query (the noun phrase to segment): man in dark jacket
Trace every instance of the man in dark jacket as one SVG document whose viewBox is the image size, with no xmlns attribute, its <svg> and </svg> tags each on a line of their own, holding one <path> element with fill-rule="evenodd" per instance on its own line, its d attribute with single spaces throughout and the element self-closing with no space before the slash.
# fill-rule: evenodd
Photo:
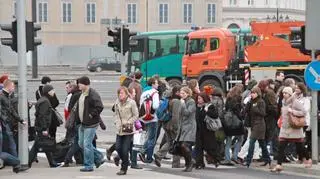
<svg viewBox="0 0 320 179">
<path fill-rule="evenodd" d="M 12 105 L 11 97 L 10 97 L 14 90 L 14 83 L 10 80 L 9 79 L 4 82 L 4 86 L 0 95 L 0 122 L 2 125 L 3 130 L 4 134 L 8 137 L 8 145 L 9 153 L 13 155 L 14 156 L 18 156 L 17 153 L 16 144 L 14 140 L 12 129 L 13 122 L 15 121 L 19 122 L 23 124 L 24 122 L 17 113 Z"/>
<path fill-rule="evenodd" d="M 99 126 L 101 118 L 100 115 L 104 107 L 101 100 L 100 96 L 94 89 L 90 88 L 90 81 L 88 77 L 84 76 L 78 79 L 78 83 L 79 88 L 82 92 L 79 99 L 77 108 L 76 112 L 77 116 L 76 120 L 81 123 L 79 130 L 79 145 L 84 151 L 84 168 L 80 169 L 80 171 L 85 172 L 93 172 L 93 164 L 95 163 L 97 168 L 106 161 L 103 160 L 103 154 L 96 149 L 93 145 L 92 142 L 95 136 L 97 127 Z"/>
<path fill-rule="evenodd" d="M 274 82 L 275 86 L 274 91 L 276 94 L 281 87 L 282 85 L 283 87 L 283 81 L 285 77 L 284 72 L 282 71 L 277 71 L 275 75 L 275 80 Z"/>
</svg>

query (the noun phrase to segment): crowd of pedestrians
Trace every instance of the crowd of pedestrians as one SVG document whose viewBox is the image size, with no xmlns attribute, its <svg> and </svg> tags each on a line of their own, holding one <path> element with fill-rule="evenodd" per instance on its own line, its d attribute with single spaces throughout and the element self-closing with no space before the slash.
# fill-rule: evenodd
<svg viewBox="0 0 320 179">
<path fill-rule="evenodd" d="M 275 80 L 271 79 L 258 81 L 251 80 L 245 88 L 242 84 L 236 85 L 225 94 L 220 88 L 205 86 L 200 90 L 198 80 L 191 80 L 182 86 L 178 85 L 171 87 L 156 75 L 148 79 L 147 86 L 143 88 L 140 82 L 142 74 L 138 71 L 123 83 L 117 91 L 117 98 L 111 109 L 115 114 L 116 142 L 106 152 L 106 158 L 110 161 L 113 157 L 114 163 L 121 168 L 117 175 L 126 175 L 129 167 L 133 169 L 143 169 L 138 165 L 137 158 L 146 163 L 153 163 L 160 168 L 162 160 L 168 158 L 169 153 L 173 157 L 172 168 L 184 168 L 183 172 L 190 172 L 194 169 L 202 169 L 211 164 L 217 167 L 221 165 L 241 165 L 249 168 L 253 161 L 261 162 L 261 166 L 269 166 L 271 172 L 279 172 L 283 170 L 282 162 L 299 162 L 304 164 L 306 168 L 310 168 L 312 164 L 310 157 L 311 150 L 310 101 L 309 93 L 304 83 L 296 83 L 294 79 L 284 77 L 284 73 L 280 71 L 275 74 Z M 103 154 L 96 149 L 96 131 L 99 126 L 105 131 L 106 128 L 100 115 L 104 108 L 101 98 L 96 90 L 90 87 L 90 79 L 85 76 L 79 78 L 75 81 L 69 81 L 65 84 L 67 94 L 64 105 L 64 113 L 66 133 L 65 139 L 60 144 L 59 150 L 63 150 L 63 157 L 58 159 L 57 155 L 58 145 L 55 141 L 57 128 L 62 124 L 59 115 L 55 112 L 59 102 L 49 77 L 43 77 L 39 88 L 35 93 L 37 101 L 35 105 L 34 143 L 29 153 L 29 167 L 21 167 L 17 152 L 17 123 L 26 124 L 19 116 L 14 101 L 14 84 L 6 75 L 0 78 L 2 91 L 0 98 L 0 162 L 13 167 L 13 171 L 17 173 L 26 170 L 31 167 L 33 162 L 37 162 L 37 152 L 45 152 L 50 167 L 68 167 L 74 157 L 82 165 L 81 172 L 91 172 L 100 167 L 105 161 Z M 165 131 L 160 146 L 156 146 L 161 130 Z M 271 166 L 272 160 L 277 160 L 276 167 Z M 180 158 L 184 158 L 184 165 L 180 164 Z"/>
</svg>

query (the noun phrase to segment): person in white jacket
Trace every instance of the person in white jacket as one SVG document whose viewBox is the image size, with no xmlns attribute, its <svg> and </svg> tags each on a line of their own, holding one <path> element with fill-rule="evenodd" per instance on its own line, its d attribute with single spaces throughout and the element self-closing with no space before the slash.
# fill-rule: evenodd
<svg viewBox="0 0 320 179">
<path fill-rule="evenodd" d="M 156 142 L 157 131 L 158 121 L 157 117 L 155 114 L 155 112 L 158 108 L 160 104 L 159 95 L 158 91 L 157 91 L 159 84 L 158 86 L 158 82 L 159 81 L 154 78 L 150 78 L 147 84 L 148 86 L 144 89 L 140 99 L 140 108 L 139 115 L 140 119 L 144 124 L 144 128 L 147 133 L 147 139 L 145 143 L 141 153 L 139 154 L 140 160 L 146 163 L 152 163 L 153 161 L 153 157 L 154 149 Z M 146 102 L 149 98 L 151 101 L 151 107 L 149 108 L 146 106 Z M 152 117 L 147 120 L 144 115 L 148 115 L 151 114 Z M 145 112 L 149 109 L 150 109 L 151 113 Z M 144 156 L 147 155 L 147 157 Z M 145 109 L 143 110 L 140 109 Z"/>
</svg>

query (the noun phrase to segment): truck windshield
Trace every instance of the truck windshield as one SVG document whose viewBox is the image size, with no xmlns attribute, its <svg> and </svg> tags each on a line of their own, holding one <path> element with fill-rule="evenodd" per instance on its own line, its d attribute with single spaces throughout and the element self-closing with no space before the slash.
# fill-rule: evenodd
<svg viewBox="0 0 320 179">
<path fill-rule="evenodd" d="M 206 39 L 196 38 L 198 39 L 190 39 L 188 42 L 188 50 L 190 54 L 194 54 L 204 52 L 205 50 L 206 45 L 207 41 Z"/>
</svg>

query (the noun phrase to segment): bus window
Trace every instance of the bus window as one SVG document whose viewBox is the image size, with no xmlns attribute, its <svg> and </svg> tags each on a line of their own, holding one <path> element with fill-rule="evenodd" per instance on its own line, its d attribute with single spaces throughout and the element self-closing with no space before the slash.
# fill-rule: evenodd
<svg viewBox="0 0 320 179">
<path fill-rule="evenodd" d="M 179 35 L 178 38 L 178 45 L 179 45 L 178 49 L 178 53 L 179 53 L 183 54 L 185 51 L 185 40 L 184 39 L 185 35 Z"/>
<path fill-rule="evenodd" d="M 207 41 L 206 39 L 190 39 L 188 43 L 189 43 L 189 46 L 191 54 L 194 54 L 204 52 L 205 50 L 206 45 Z"/>
<path fill-rule="evenodd" d="M 210 49 L 211 51 L 215 50 L 219 48 L 219 39 L 217 38 L 211 38 L 210 41 Z"/>
<path fill-rule="evenodd" d="M 178 53 L 179 47 L 177 44 L 177 36 L 175 35 L 167 35 L 163 36 L 154 36 L 150 37 L 149 44 L 149 59 L 156 58 L 172 54 Z"/>
</svg>

